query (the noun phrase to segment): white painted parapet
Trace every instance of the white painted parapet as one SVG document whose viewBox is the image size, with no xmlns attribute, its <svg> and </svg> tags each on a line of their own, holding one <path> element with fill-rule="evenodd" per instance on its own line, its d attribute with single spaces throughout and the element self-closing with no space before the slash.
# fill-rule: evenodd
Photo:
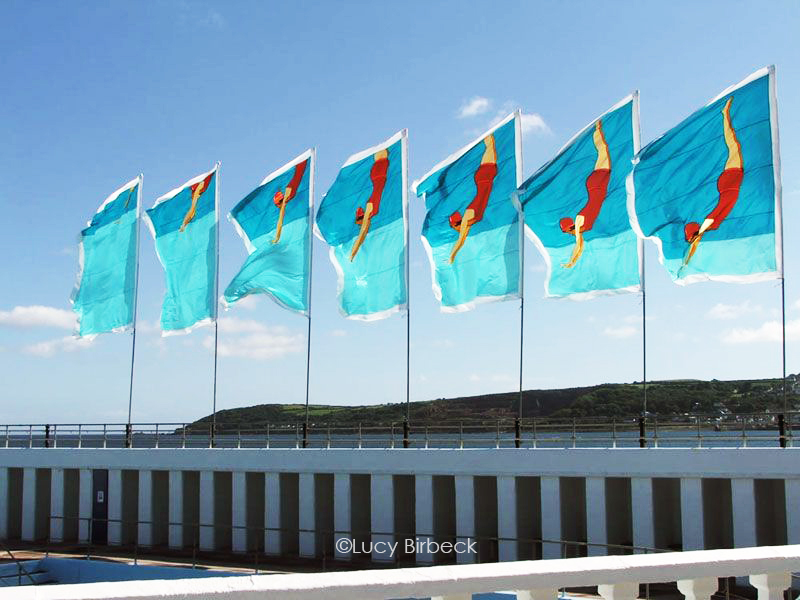
<svg viewBox="0 0 800 600">
<path fill-rule="evenodd" d="M 185 599 L 222 600 L 296 600 L 323 597 L 327 600 L 382 600 L 391 598 L 426 597 L 470 600 L 473 594 L 522 589 L 516 596 L 522 600 L 553 600 L 555 591 L 562 588 L 595 587 L 605 600 L 635 600 L 640 584 L 680 581 L 687 600 L 703 600 L 709 588 L 709 578 L 750 575 L 750 582 L 758 591 L 758 600 L 780 600 L 791 583 L 790 572 L 800 569 L 800 546 L 790 546 L 580 558 L 549 561 L 533 561 L 340 572 L 280 574 L 169 580 L 132 581 L 19 588 L 4 590 L 4 597 L 13 600 L 75 600 L 89 598 L 96 600 L 154 600 L 173 596 Z"/>
<path fill-rule="evenodd" d="M 785 500 L 786 512 L 787 544 L 800 544 L 800 478 L 785 479 Z"/>
<path fill-rule="evenodd" d="M 455 475 L 456 531 L 457 542 L 467 544 L 475 539 L 476 530 L 475 523 L 475 502 L 474 477 L 466 475 Z M 459 551 L 456 556 L 457 563 L 470 563 L 476 561 L 476 556 L 473 552 Z"/>
<path fill-rule="evenodd" d="M 352 557 L 349 548 L 342 547 L 340 540 L 344 539 L 349 540 L 351 536 L 351 494 L 350 475 L 345 473 L 336 473 L 334 477 L 334 522 L 335 538 L 334 545 L 335 557 L 340 560 L 348 560 Z"/>
</svg>

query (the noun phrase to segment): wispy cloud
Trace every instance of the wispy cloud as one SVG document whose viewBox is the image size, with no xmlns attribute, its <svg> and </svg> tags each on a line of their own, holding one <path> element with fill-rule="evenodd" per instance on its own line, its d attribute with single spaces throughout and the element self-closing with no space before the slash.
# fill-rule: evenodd
<svg viewBox="0 0 800 600">
<path fill-rule="evenodd" d="M 622 339 L 631 337 L 637 334 L 638 328 L 628 325 L 618 327 L 608 326 L 604 328 L 603 333 L 605 336 L 617 339 Z"/>
<path fill-rule="evenodd" d="M 344 337 L 348 334 L 345 330 L 341 329 L 335 329 L 331 331 L 331 335 L 334 337 Z"/>
<path fill-rule="evenodd" d="M 527 113 L 523 112 L 521 115 L 521 128 L 523 135 L 528 134 L 550 134 L 551 130 L 544 120 L 542 116 L 537 113 Z"/>
<path fill-rule="evenodd" d="M 755 313 L 759 313 L 763 312 L 763 308 L 759 305 L 754 305 L 748 300 L 738 304 L 731 304 L 719 303 L 712 307 L 707 313 L 708 318 L 720 320 L 732 320 L 740 318 L 745 315 Z"/>
<path fill-rule="evenodd" d="M 241 319 L 234 317 L 224 317 L 219 319 L 219 328 L 227 334 L 218 345 L 218 351 L 220 356 L 245 358 L 259 360 L 269 360 L 279 358 L 289 354 L 303 351 L 305 339 L 303 335 L 290 332 L 288 328 L 281 326 L 269 326 L 251 319 Z M 202 342 L 206 348 L 213 348 L 213 337 L 209 336 Z"/>
<path fill-rule="evenodd" d="M 85 338 L 76 338 L 68 336 L 62 338 L 40 342 L 24 346 L 22 349 L 23 353 L 48 358 L 61 353 L 70 353 L 84 349 L 90 346 L 91 342 Z"/>
<path fill-rule="evenodd" d="M 76 316 L 73 311 L 47 306 L 37 305 L 30 306 L 17 306 L 9 311 L 0 311 L 0 326 L 8 326 L 21 328 L 50 327 L 64 329 L 75 329 Z"/>
<path fill-rule="evenodd" d="M 757 327 L 751 328 L 734 328 L 723 334 L 722 341 L 731 344 L 740 344 L 770 342 L 780 342 L 782 338 L 782 327 L 780 321 L 768 321 Z M 786 322 L 786 337 L 787 341 L 800 341 L 800 319 Z"/>
<path fill-rule="evenodd" d="M 259 302 L 258 296 L 254 294 L 251 294 L 246 296 L 240 300 L 236 302 L 236 306 L 243 309 L 248 310 L 254 310 L 258 306 Z"/>
<path fill-rule="evenodd" d="M 476 96 L 463 102 L 457 113 L 457 117 L 463 119 L 477 116 L 485 113 L 490 109 L 492 102 L 490 99 L 480 96 Z"/>
</svg>

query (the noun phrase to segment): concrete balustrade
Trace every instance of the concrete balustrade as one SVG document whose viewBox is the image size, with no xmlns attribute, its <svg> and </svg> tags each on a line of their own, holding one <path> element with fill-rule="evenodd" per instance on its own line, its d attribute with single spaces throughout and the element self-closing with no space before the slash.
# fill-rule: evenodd
<svg viewBox="0 0 800 600">
<path fill-rule="evenodd" d="M 641 584 L 677 582 L 678 588 L 687 600 L 708 600 L 717 589 L 718 578 L 741 577 L 756 589 L 758 600 L 781 600 L 785 591 L 791 587 L 791 573 L 800 569 L 800 545 L 787 546 L 669 553 L 628 556 L 606 556 L 546 561 L 532 561 L 411 568 L 206 578 L 117 582 L 47 586 L 9 591 L 9 597 L 46 599 L 75 600 L 90 597 L 96 600 L 155 599 L 176 595 L 186 599 L 223 600 L 293 600 L 301 598 L 324 598 L 328 600 L 378 600 L 414 597 L 418 598 L 472 600 L 474 594 L 496 593 L 498 597 L 516 598 L 520 600 L 556 600 L 559 590 L 565 588 L 596 588 L 603 600 L 636 600 Z"/>
<path fill-rule="evenodd" d="M 749 547 L 800 541 L 800 449 L 614 450 L 349 450 L 250 450 L 0 449 L 0 539 L 42 543 L 92 543 L 238 553 L 263 551 L 266 555 L 420 564 L 513 561 L 521 557 L 597 556 L 653 549 L 695 550 L 730 547 Z M 478 539 L 474 551 L 448 553 L 440 544 Z M 97 484 L 108 481 L 102 492 L 109 522 L 97 511 Z M 336 541 L 359 541 L 357 551 Z"/>
</svg>

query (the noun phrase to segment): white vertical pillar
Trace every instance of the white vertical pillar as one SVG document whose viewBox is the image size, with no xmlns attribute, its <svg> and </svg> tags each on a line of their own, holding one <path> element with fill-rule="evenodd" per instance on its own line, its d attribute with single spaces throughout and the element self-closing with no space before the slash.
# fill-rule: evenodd
<svg viewBox="0 0 800 600">
<path fill-rule="evenodd" d="M 518 544 L 516 540 L 518 536 L 517 525 L 517 500 L 516 477 L 512 476 L 498 476 L 497 481 L 497 489 L 498 537 L 501 538 L 498 544 L 498 557 L 500 561 L 518 561 Z"/>
<path fill-rule="evenodd" d="M 598 585 L 598 594 L 605 600 L 637 600 L 639 589 L 639 584 L 634 582 L 625 582 L 623 583 Z"/>
<path fill-rule="evenodd" d="M 475 534 L 474 491 L 474 480 L 472 476 L 468 476 L 456 475 L 455 480 L 456 531 L 457 542 L 463 542 L 468 543 L 474 540 Z M 476 554 L 469 552 L 459 552 L 456 557 L 457 563 L 471 563 L 476 561 Z"/>
<path fill-rule="evenodd" d="M 122 512 L 122 471 L 118 469 L 108 469 L 108 496 L 107 500 L 108 506 L 108 545 L 121 545 L 121 532 L 122 528 L 121 524 Z"/>
<path fill-rule="evenodd" d="M 246 472 L 237 471 L 232 473 L 232 523 L 233 527 L 232 536 L 232 548 L 234 552 L 246 552 L 248 535 L 247 526 L 247 486 L 246 484 L 247 476 Z"/>
<path fill-rule="evenodd" d="M 0 540 L 6 540 L 8 537 L 8 508 L 10 499 L 9 492 L 9 469 L 5 467 L 0 467 Z"/>
<path fill-rule="evenodd" d="M 559 477 L 542 476 L 540 480 L 541 508 L 541 528 L 543 540 L 549 540 L 542 543 L 542 559 L 557 559 L 562 557 L 562 546 L 560 542 L 562 538 L 561 524 L 561 506 Z"/>
<path fill-rule="evenodd" d="M 633 540 L 633 545 L 642 548 L 655 548 L 655 538 L 653 504 L 652 479 L 644 477 L 631 477 L 631 497 Z M 635 553 L 642 553 L 638 549 Z"/>
<path fill-rule="evenodd" d="M 93 474 L 91 469 L 80 469 L 79 474 L 79 517 L 78 536 L 79 542 L 84 543 L 89 541 L 90 522 L 92 517 L 92 504 Z"/>
<path fill-rule="evenodd" d="M 711 596 L 717 592 L 719 580 L 715 577 L 703 577 L 694 579 L 678 580 L 677 583 L 678 590 L 683 594 L 686 600 L 710 600 Z"/>
<path fill-rule="evenodd" d="M 392 475 L 382 474 L 372 474 L 370 478 L 371 518 L 371 540 L 373 545 L 372 560 L 385 562 L 395 560 L 385 543 L 394 543 L 394 492 Z"/>
<path fill-rule="evenodd" d="M 686 551 L 691 550 L 703 550 L 705 545 L 704 538 L 704 522 L 703 511 L 702 480 L 698 478 L 681 478 L 680 488 L 681 494 L 682 549 Z"/>
<path fill-rule="evenodd" d="M 270 554 L 277 555 L 281 554 L 281 549 L 282 531 L 281 533 L 280 480 L 279 473 L 265 473 L 265 525 L 266 529 L 265 536 L 265 553 Z"/>
<path fill-rule="evenodd" d="M 334 476 L 334 520 L 335 540 L 335 557 L 340 560 L 348 560 L 352 557 L 350 551 L 341 551 L 338 543 L 340 539 L 351 540 L 351 496 L 350 475 L 346 473 L 336 473 Z"/>
<path fill-rule="evenodd" d="M 316 525 L 315 512 L 315 482 L 313 473 L 300 473 L 298 476 L 298 489 L 299 499 L 298 503 L 299 517 L 299 552 L 301 557 L 314 557 L 316 553 L 315 534 Z"/>
<path fill-rule="evenodd" d="M 606 509 L 606 492 L 605 477 L 585 477 L 585 484 L 586 520 L 588 546 L 587 551 L 588 556 L 601 556 L 607 554 L 607 532 Z"/>
<path fill-rule="evenodd" d="M 182 471 L 174 470 L 169 472 L 169 530 L 168 539 L 170 548 L 183 548 L 183 475 Z"/>
<path fill-rule="evenodd" d="M 785 491 L 786 521 L 787 533 L 787 544 L 800 544 L 800 479 L 784 479 Z"/>
<path fill-rule="evenodd" d="M 21 537 L 23 541 L 35 541 L 36 507 L 36 468 L 23 468 L 22 512 Z"/>
<path fill-rule="evenodd" d="M 199 549 L 206 551 L 214 550 L 215 546 L 214 531 L 214 512 L 215 508 L 214 479 L 214 472 L 205 470 L 199 472 Z"/>
<path fill-rule="evenodd" d="M 433 564 L 434 556 L 430 549 L 430 545 L 434 540 L 434 516 L 433 477 L 429 475 L 415 475 L 415 512 L 416 536 L 418 547 L 416 554 L 416 562 L 420 564 Z"/>
<path fill-rule="evenodd" d="M 138 477 L 139 481 L 138 488 L 138 533 L 137 542 L 139 546 L 148 547 L 152 546 L 152 533 L 153 529 L 152 522 L 153 513 L 152 508 L 152 502 L 153 498 L 152 489 L 152 470 L 138 470 Z"/>
<path fill-rule="evenodd" d="M 750 478 L 732 478 L 731 482 L 733 529 L 733 542 L 734 548 L 753 547 L 757 546 L 756 534 L 755 491 L 754 480 Z"/>
<path fill-rule="evenodd" d="M 61 468 L 53 468 L 51 471 L 51 492 L 50 497 L 51 501 L 50 512 L 50 540 L 57 543 L 63 541 L 64 523 L 64 470 Z M 7 507 L 7 504 L 4 500 L 1 507 Z M 8 512 L 4 510 L 1 512 Z"/>
<path fill-rule="evenodd" d="M 779 573 L 757 574 L 749 575 L 749 580 L 751 585 L 756 588 L 758 592 L 757 597 L 758 600 L 783 600 L 783 591 L 791 587 L 792 581 L 791 573 L 785 572 L 777 572 Z"/>
</svg>

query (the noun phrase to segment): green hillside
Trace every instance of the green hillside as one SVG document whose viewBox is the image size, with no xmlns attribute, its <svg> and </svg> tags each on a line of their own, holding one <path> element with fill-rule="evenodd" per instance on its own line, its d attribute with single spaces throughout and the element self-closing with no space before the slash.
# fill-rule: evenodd
<svg viewBox="0 0 800 600">
<path fill-rule="evenodd" d="M 663 416 L 687 414 L 715 414 L 781 411 L 783 407 L 781 379 L 727 381 L 674 380 L 649 382 L 647 387 L 648 413 Z M 620 417 L 640 415 L 642 408 L 642 386 L 638 383 L 626 384 L 605 384 L 587 387 L 544 390 L 527 390 L 523 392 L 523 416 L 563 418 L 582 417 Z M 502 393 L 414 402 L 410 406 L 411 422 L 428 423 L 476 419 L 515 418 L 518 410 L 518 392 Z M 328 423 L 355 425 L 359 423 L 386 423 L 403 421 L 406 411 L 405 403 L 358 406 L 311 405 L 309 409 L 310 423 L 317 426 Z M 240 426 L 268 423 L 277 425 L 298 423 L 304 421 L 304 406 L 299 404 L 261 404 L 253 406 L 224 410 L 217 413 L 217 425 Z M 800 398 L 794 391 L 800 376 L 792 375 L 787 378 L 789 406 L 800 409 Z M 210 424 L 210 415 L 196 421 L 193 425 Z"/>
</svg>

